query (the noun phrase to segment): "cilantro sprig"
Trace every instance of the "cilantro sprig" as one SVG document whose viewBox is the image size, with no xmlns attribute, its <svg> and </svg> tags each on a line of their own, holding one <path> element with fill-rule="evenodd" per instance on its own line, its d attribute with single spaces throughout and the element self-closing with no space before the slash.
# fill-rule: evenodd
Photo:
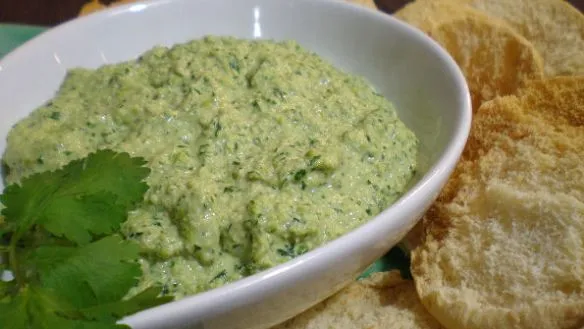
<svg viewBox="0 0 584 329">
<path fill-rule="evenodd" d="M 3 259 L 0 263 L 0 273 L 5 266 L 15 278 L 10 281 L 0 281 L 0 321 L 2 328 L 11 329 L 87 328 L 92 329 L 107 329 L 128 327 L 115 322 L 124 316 L 169 301 L 171 297 L 159 297 L 160 287 L 151 287 L 129 299 L 124 298 L 131 287 L 135 286 L 141 274 L 141 269 L 138 263 L 139 249 L 135 243 L 122 237 L 119 233 L 120 226 L 127 218 L 127 213 L 141 201 L 148 187 L 144 180 L 150 172 L 143 159 L 107 150 L 101 150 L 75 161 L 56 171 L 39 173 L 23 179 L 21 183 L 8 186 L 0 197 L 0 202 L 5 206 L 0 215 L 0 253 Z"/>
</svg>

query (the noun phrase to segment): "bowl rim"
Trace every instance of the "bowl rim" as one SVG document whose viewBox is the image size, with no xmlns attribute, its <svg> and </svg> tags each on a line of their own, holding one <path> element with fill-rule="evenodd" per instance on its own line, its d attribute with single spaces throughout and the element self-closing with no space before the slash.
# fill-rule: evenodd
<svg viewBox="0 0 584 329">
<path fill-rule="evenodd" d="M 448 177 L 453 171 L 466 143 L 470 130 L 472 115 L 471 97 L 466 81 L 460 69 L 452 57 L 435 41 L 418 29 L 381 11 L 350 2 L 337 0 L 293 0 L 297 3 L 320 2 L 358 12 L 365 13 L 369 19 L 375 20 L 393 29 L 402 30 L 401 33 L 407 34 L 417 42 L 427 44 L 435 56 L 440 58 L 446 70 L 452 75 L 458 91 L 458 99 L 461 106 L 456 128 L 442 153 L 421 178 L 412 186 L 393 204 L 360 226 L 308 252 L 289 261 L 216 288 L 161 305 L 146 309 L 123 318 L 120 323 L 143 323 L 172 315 L 183 316 L 191 309 L 205 300 L 217 299 L 228 294 L 232 296 L 246 291 L 249 287 L 277 282 L 271 279 L 285 272 L 290 272 L 307 262 L 313 262 L 327 258 L 327 254 L 332 250 L 342 250 L 367 236 L 378 227 L 384 225 L 384 219 L 394 216 L 399 212 L 414 212 L 419 206 L 418 199 L 435 198 Z M 187 0 L 147 0 L 115 6 L 72 19 L 41 33 L 4 56 L 0 61 L 0 72 L 4 63 L 11 61 L 44 39 L 57 37 L 64 30 L 74 29 L 78 24 L 95 23 L 113 16 L 130 12 L 137 13 L 145 9 L 151 9 L 160 6 L 189 1 Z M 289 0 L 279 0 L 281 4 Z"/>
</svg>

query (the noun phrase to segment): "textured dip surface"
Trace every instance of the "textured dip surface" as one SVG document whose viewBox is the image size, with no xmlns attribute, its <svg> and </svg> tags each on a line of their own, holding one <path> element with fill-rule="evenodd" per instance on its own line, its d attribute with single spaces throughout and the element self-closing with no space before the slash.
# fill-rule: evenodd
<svg viewBox="0 0 584 329">
<path fill-rule="evenodd" d="M 214 288 L 286 261 L 341 235 L 363 223 L 387 207 L 402 194 L 416 167 L 417 139 L 399 119 L 393 107 L 364 80 L 338 70 L 318 56 L 303 49 L 294 42 L 249 41 L 223 37 L 207 37 L 170 48 L 156 47 L 134 61 L 104 66 L 96 70 L 74 69 L 70 71 L 55 98 L 15 125 L 10 132 L 3 160 L 7 168 L 6 183 L 13 183 L 33 173 L 58 168 L 95 150 L 107 148 L 144 157 L 152 171 L 147 180 L 150 188 L 140 206 L 130 213 L 122 229 L 126 238 L 135 240 L 142 247 L 144 275 L 134 293 L 153 284 L 163 284 L 165 292 L 180 297 Z"/>
</svg>

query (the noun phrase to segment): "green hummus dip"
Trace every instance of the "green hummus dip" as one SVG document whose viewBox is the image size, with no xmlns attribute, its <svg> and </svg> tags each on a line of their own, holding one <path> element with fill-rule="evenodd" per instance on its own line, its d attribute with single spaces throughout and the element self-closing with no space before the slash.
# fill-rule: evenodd
<svg viewBox="0 0 584 329">
<path fill-rule="evenodd" d="M 416 167 L 417 139 L 398 118 L 392 105 L 361 78 L 344 73 L 294 42 L 250 41 L 224 37 L 208 37 L 171 48 L 156 47 L 133 61 L 91 69 L 74 69 L 69 72 L 56 97 L 20 122 L 11 130 L 3 160 L 9 169 L 6 181 L 11 184 L 35 172 L 55 169 L 98 149 L 107 148 L 145 157 L 152 171 L 147 181 L 150 187 L 142 204 L 130 214 L 122 229 L 124 235 L 141 245 L 144 274 L 133 294 L 153 284 L 162 284 L 165 292 L 178 298 L 217 287 L 289 260 L 357 227 L 389 206 L 402 194 Z"/>
</svg>

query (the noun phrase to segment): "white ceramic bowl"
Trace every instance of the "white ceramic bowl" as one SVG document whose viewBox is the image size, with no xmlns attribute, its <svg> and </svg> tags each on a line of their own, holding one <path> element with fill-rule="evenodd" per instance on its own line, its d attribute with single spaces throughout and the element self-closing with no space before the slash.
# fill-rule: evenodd
<svg viewBox="0 0 584 329">
<path fill-rule="evenodd" d="M 123 6 L 75 20 L 48 31 L 5 57 L 0 64 L 0 152 L 5 148 L 5 136 L 12 125 L 51 97 L 59 86 L 67 69 L 74 66 L 93 67 L 134 58 L 157 44 L 172 45 L 210 34 L 252 38 L 294 39 L 346 70 L 367 77 L 379 91 L 395 104 L 401 118 L 417 135 L 421 142 L 419 175 L 413 180 L 411 189 L 394 205 L 363 226 L 333 241 L 294 260 L 229 285 L 129 316 L 123 321 L 136 328 L 195 328 L 199 329 L 266 328 L 298 313 L 330 295 L 355 278 L 369 265 L 396 244 L 415 223 L 435 198 L 453 169 L 466 141 L 471 121 L 470 99 L 466 83 L 456 65 L 446 52 L 420 32 L 384 14 L 336 0 L 159 0 Z"/>
</svg>

